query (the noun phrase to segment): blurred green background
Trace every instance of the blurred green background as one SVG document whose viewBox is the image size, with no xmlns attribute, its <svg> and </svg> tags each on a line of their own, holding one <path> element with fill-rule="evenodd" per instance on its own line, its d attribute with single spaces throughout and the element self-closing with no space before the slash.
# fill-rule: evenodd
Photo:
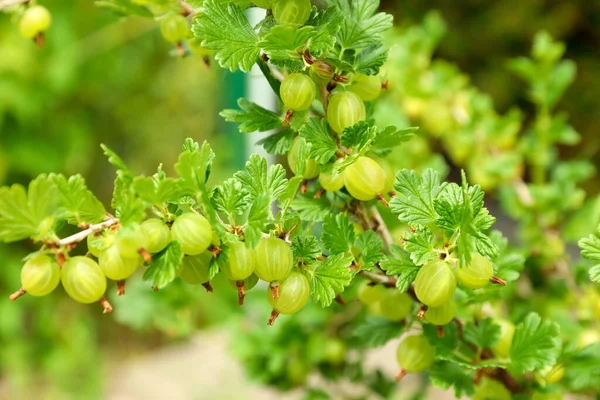
<svg viewBox="0 0 600 400">
<path fill-rule="evenodd" d="M 9 15 L 0 13 L 0 184 L 26 183 L 41 172 L 82 173 L 90 186 L 106 204 L 110 198 L 114 174 L 98 146 L 103 142 L 122 156 L 136 172 L 150 175 L 161 162 L 169 173 L 185 137 L 210 141 L 218 156 L 212 180 L 219 181 L 244 164 L 244 137 L 217 117 L 220 109 L 233 106 L 235 98 L 242 94 L 243 78 L 204 64 L 200 57 L 175 58 L 173 46 L 163 40 L 154 21 L 137 18 L 122 19 L 88 2 L 73 3 L 54 0 L 43 1 L 54 17 L 44 48 L 38 49 L 28 40 L 20 37 Z M 113 300 L 115 314 L 103 316 L 99 307 L 76 304 L 60 290 L 42 300 L 26 296 L 11 304 L 7 296 L 19 287 L 20 259 L 33 249 L 24 245 L 0 245 L 0 398 L 23 399 L 103 398 L 108 382 L 105 378 L 126 360 L 184 339 L 197 330 L 224 321 L 239 330 L 240 317 L 232 290 L 223 289 L 224 295 L 209 296 L 201 290 L 176 283 L 158 293 L 152 293 L 138 277 L 128 285 L 128 297 Z M 599 154 L 600 138 L 597 134 L 595 120 L 600 104 L 596 93 L 600 93 L 600 3 L 588 1 L 498 0 L 453 2 L 434 0 L 426 2 L 382 2 L 382 8 L 394 14 L 398 25 L 419 23 L 427 12 L 437 8 L 450 29 L 435 55 L 458 64 L 479 88 L 491 94 L 501 112 L 516 104 L 530 110 L 521 82 L 506 70 L 507 59 L 528 54 L 534 34 L 542 28 L 567 44 L 566 57 L 577 61 L 578 76 L 559 106 L 569 112 L 571 124 L 584 136 L 579 147 L 565 149 L 566 154 Z"/>
</svg>

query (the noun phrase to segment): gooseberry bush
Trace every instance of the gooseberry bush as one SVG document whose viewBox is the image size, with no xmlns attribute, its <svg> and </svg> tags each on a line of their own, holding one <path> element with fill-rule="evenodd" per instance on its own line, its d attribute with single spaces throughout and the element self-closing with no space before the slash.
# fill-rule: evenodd
<svg viewBox="0 0 600 400">
<path fill-rule="evenodd" d="M 237 108 L 220 112 L 227 121 L 238 123 L 240 133 L 267 132 L 259 144 L 269 153 L 287 161 L 289 170 L 256 154 L 250 156 L 244 169 L 216 185 L 208 184 L 215 155 L 209 144 L 186 139 L 171 177 L 160 166 L 153 176 L 139 176 L 107 146 L 102 149 L 117 172 L 110 210 L 89 190 L 82 175 L 41 174 L 25 188 L 20 185 L 0 188 L 0 237 L 5 243 L 29 239 L 39 247 L 25 259 L 21 274 L 22 287 L 10 297 L 45 296 L 62 284 L 68 296 L 81 303 L 100 303 L 105 313 L 114 310 L 104 293 L 109 290 L 125 296 L 127 279 L 141 269 L 149 290 L 167 290 L 175 279 L 213 291 L 211 282 L 223 273 L 243 306 L 248 291 L 264 290 L 270 314 L 264 315 L 270 334 L 258 329 L 244 334 L 237 347 L 251 375 L 278 387 L 305 386 L 308 398 L 342 398 L 307 380 L 310 369 L 332 381 L 347 378 L 364 385 L 365 391 L 347 398 L 366 398 L 372 392 L 388 398 L 395 391 L 394 377 L 362 367 L 366 350 L 397 339 L 398 380 L 418 373 L 424 386 L 431 384 L 476 399 L 562 398 L 565 393 L 595 394 L 600 388 L 599 299 L 600 265 L 589 268 L 566 246 L 580 238 L 583 258 L 600 261 L 600 232 L 595 198 L 584 204 L 585 192 L 577 185 L 595 173 L 588 160 L 559 160 L 557 145 L 575 145 L 579 135 L 554 108 L 576 73 L 574 64 L 561 58 L 565 47 L 542 32 L 536 37 L 531 57 L 512 60 L 509 67 L 527 83 L 536 114 L 529 120 L 516 108 L 500 116 L 488 96 L 472 87 L 456 67 L 431 57 L 446 27 L 436 14 L 428 15 L 422 25 L 392 31 L 392 16 L 379 11 L 377 0 L 329 0 L 312 4 L 309 0 L 233 1 L 105 0 L 97 3 L 121 14 L 155 18 L 165 39 L 176 44 L 177 56 L 196 54 L 232 71 L 260 69 L 280 102 L 280 111 L 268 110 L 242 97 Z M 19 15 L 19 30 L 26 38 L 38 38 L 50 25 L 50 16 L 37 5 L 18 5 L 12 11 Z M 496 220 L 484 205 L 485 189 L 504 219 L 515 221 L 506 237 L 494 227 Z M 250 6 L 266 9 L 265 17 L 253 27 L 244 13 Z M 462 171 L 446 181 L 447 160 Z M 312 301 L 323 309 L 303 310 Z"/>
</svg>

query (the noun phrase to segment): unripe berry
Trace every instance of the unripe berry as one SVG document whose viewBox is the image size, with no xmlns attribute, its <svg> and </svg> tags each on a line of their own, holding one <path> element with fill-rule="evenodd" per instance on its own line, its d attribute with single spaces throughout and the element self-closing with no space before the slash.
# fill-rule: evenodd
<svg viewBox="0 0 600 400">
<path fill-rule="evenodd" d="M 345 91 L 332 95 L 329 99 L 329 103 L 327 113 L 327 119 L 331 127 L 336 133 L 341 134 L 344 129 L 355 124 L 360 121 L 365 120 L 366 116 L 366 110 L 363 102 L 357 94 L 349 91 Z"/>
<path fill-rule="evenodd" d="M 349 193 L 357 200 L 366 201 L 374 199 L 380 193 L 384 190 L 386 181 L 384 172 L 377 162 L 370 158 L 362 156 L 344 170 L 344 184 Z"/>
<path fill-rule="evenodd" d="M 307 75 L 300 73 L 292 73 L 283 79 L 280 88 L 280 95 L 285 106 L 295 111 L 302 111 L 308 109 L 314 101 L 316 94 L 316 88 L 314 83 Z"/>
<path fill-rule="evenodd" d="M 320 84 L 325 85 L 330 82 L 334 75 L 334 70 L 332 66 L 328 63 L 321 60 L 317 60 L 311 65 L 309 70 L 309 74 L 316 83 Z"/>
<path fill-rule="evenodd" d="M 36 5 L 28 8 L 25 12 L 19 23 L 19 33 L 24 37 L 29 38 L 33 38 L 42 32 L 46 31 L 49 27 L 51 23 L 51 14 L 44 6 Z"/>
<path fill-rule="evenodd" d="M 299 154 L 303 146 L 307 146 L 306 142 L 302 136 L 296 136 L 292 142 L 292 146 L 288 153 L 287 157 L 290 168 L 295 175 L 298 170 L 297 166 L 298 158 Z M 314 159 L 307 159 L 304 173 L 303 178 L 307 179 L 311 179 L 315 177 L 319 174 L 319 167 Z"/>
<path fill-rule="evenodd" d="M 310 16 L 312 6 L 310 0 L 274 0 L 272 10 L 273 16 L 279 25 L 284 25 L 299 26 L 304 25 Z"/>
</svg>

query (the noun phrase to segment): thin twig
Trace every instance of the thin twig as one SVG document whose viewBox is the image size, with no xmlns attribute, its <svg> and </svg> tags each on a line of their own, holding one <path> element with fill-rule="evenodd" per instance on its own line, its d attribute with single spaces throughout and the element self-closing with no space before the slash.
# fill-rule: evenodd
<svg viewBox="0 0 600 400">
<path fill-rule="evenodd" d="M 77 243 L 78 243 L 84 240 L 90 235 L 97 232 L 107 228 L 118 224 L 119 220 L 114 217 L 109 217 L 108 219 L 98 224 L 91 225 L 86 229 L 79 232 L 75 234 L 60 240 L 52 244 L 57 247 L 63 247 Z"/>
<path fill-rule="evenodd" d="M 381 215 L 375 206 L 373 206 L 370 211 L 372 220 L 376 223 L 375 230 L 382 238 L 385 244 L 388 251 L 393 243 L 393 239 Z"/>
<path fill-rule="evenodd" d="M 396 285 L 397 278 L 394 276 L 389 276 L 381 274 L 371 272 L 367 271 L 361 271 L 357 274 L 366 279 L 376 283 L 391 287 Z"/>
</svg>

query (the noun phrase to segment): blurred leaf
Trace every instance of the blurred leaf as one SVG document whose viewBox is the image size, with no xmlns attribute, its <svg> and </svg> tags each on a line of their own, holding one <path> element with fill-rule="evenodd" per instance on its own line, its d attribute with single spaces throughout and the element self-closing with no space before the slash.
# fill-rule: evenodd
<svg viewBox="0 0 600 400">
<path fill-rule="evenodd" d="M 268 131 L 280 127 L 282 124 L 282 120 L 279 114 L 266 109 L 244 98 L 238 99 L 238 104 L 241 110 L 226 109 L 218 113 L 229 122 L 236 122 L 240 123 L 239 128 L 240 132 L 250 133 L 255 131 L 262 132 Z"/>
<path fill-rule="evenodd" d="M 535 313 L 530 313 L 521 323 L 516 326 L 511 348 L 510 351 L 511 367 L 522 372 L 542 369 L 543 367 L 554 365 L 561 349 L 560 330 L 559 325 L 551 321 L 542 321 L 541 317 Z"/>
<path fill-rule="evenodd" d="M 157 254 L 153 255 L 152 262 L 146 271 L 144 272 L 143 279 L 151 282 L 152 286 L 159 289 L 165 287 L 176 278 L 184 255 L 181 250 L 180 244 L 173 240 L 164 250 Z"/>
<path fill-rule="evenodd" d="M 407 329 L 406 325 L 400 322 L 378 317 L 367 317 L 362 323 L 356 326 L 353 332 L 353 336 L 360 340 L 361 344 L 365 347 L 379 347 L 385 344 L 390 340 L 400 338 L 403 332 Z"/>
</svg>

